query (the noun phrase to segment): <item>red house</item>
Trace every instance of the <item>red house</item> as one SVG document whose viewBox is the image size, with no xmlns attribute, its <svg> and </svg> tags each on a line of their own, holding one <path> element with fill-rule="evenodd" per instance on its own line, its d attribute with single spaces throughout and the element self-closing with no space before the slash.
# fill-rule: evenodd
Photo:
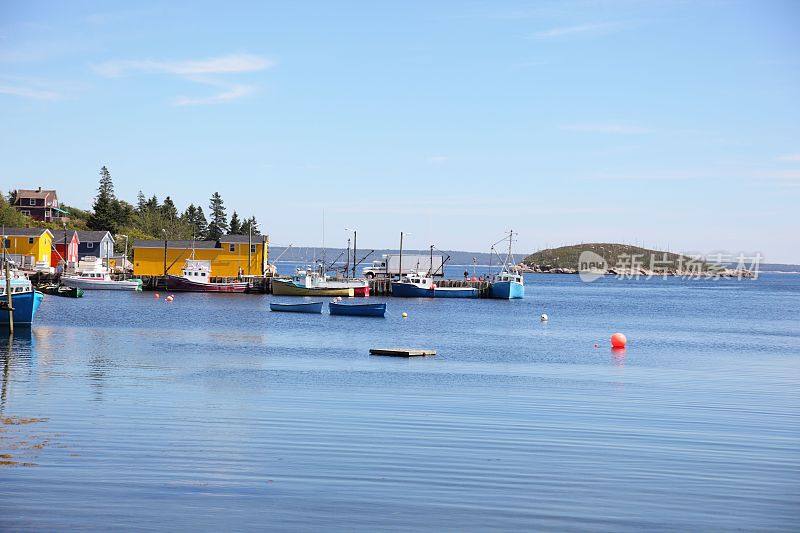
<svg viewBox="0 0 800 533">
<path fill-rule="evenodd" d="M 51 256 L 51 267 L 57 267 L 63 261 L 70 263 L 78 263 L 78 246 L 79 242 L 78 233 L 74 230 L 53 230 L 54 235 Z"/>
<path fill-rule="evenodd" d="M 29 216 L 35 220 L 49 222 L 62 222 L 68 220 L 68 213 L 60 208 L 56 190 L 44 190 L 40 187 L 35 190 L 30 190 L 20 189 L 14 192 L 14 201 L 13 206 L 23 214 Z"/>
</svg>

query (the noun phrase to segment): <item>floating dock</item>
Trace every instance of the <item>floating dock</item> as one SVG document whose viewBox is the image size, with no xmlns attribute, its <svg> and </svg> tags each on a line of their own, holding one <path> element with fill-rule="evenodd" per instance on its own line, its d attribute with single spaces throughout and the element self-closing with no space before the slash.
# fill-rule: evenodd
<svg viewBox="0 0 800 533">
<path fill-rule="evenodd" d="M 431 349 L 418 349 L 396 348 L 374 348 L 369 350 L 370 355 L 378 355 L 398 357 L 430 356 L 436 355 L 436 351 Z"/>
</svg>

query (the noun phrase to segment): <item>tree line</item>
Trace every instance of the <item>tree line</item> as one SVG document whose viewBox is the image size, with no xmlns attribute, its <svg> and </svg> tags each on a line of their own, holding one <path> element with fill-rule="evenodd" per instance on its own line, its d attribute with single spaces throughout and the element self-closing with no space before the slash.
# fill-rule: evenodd
<svg viewBox="0 0 800 533">
<path fill-rule="evenodd" d="M 161 201 L 154 195 L 147 197 L 142 191 L 138 192 L 136 206 L 116 197 L 112 178 L 107 166 L 100 168 L 98 192 L 90 212 L 62 205 L 63 209 L 69 212 L 70 222 L 66 225 L 70 229 L 106 230 L 115 235 L 127 235 L 130 240 L 137 239 L 204 240 L 217 240 L 225 234 L 261 235 L 255 216 L 242 219 L 234 210 L 229 221 L 222 197 L 217 191 L 209 199 L 207 218 L 202 206 L 191 204 L 180 214 L 171 197 L 167 196 Z M 0 224 L 7 226 L 37 226 L 62 229 L 59 225 L 36 221 L 13 208 L 13 193 L 9 193 L 8 200 L 0 195 Z"/>
</svg>

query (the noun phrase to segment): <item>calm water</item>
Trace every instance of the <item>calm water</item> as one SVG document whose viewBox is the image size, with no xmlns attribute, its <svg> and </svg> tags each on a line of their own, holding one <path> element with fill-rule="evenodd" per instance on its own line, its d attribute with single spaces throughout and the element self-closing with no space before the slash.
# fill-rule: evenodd
<svg viewBox="0 0 800 533">
<path fill-rule="evenodd" d="M 0 529 L 116 529 L 439 530 L 655 530 L 796 529 L 800 515 L 800 275 L 765 275 L 756 282 L 656 280 L 579 282 L 576 276 L 529 276 L 525 301 L 389 300 L 386 319 L 277 314 L 267 311 L 268 295 L 178 295 L 171 305 L 148 294 L 89 292 L 82 301 L 47 296 L 32 333 L 0 341 L 2 376 L 0 402 Z M 409 360 L 368 356 L 369 347 L 395 345 L 436 348 L 437 357 Z M 626 333 L 631 343 L 624 354 L 611 353 L 607 339 L 614 330 Z M 537 318 L 545 311 L 552 320 L 544 325 Z"/>
</svg>

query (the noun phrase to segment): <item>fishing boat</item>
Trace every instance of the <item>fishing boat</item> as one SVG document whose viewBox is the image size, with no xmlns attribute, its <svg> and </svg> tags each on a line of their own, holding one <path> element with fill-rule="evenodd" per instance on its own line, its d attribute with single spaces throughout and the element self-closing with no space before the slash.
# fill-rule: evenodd
<svg viewBox="0 0 800 533">
<path fill-rule="evenodd" d="M 331 315 L 353 316 L 374 317 L 385 317 L 386 305 L 387 304 L 383 303 L 376 304 L 372 303 L 366 304 L 360 304 L 333 302 L 329 302 L 329 311 Z"/>
<path fill-rule="evenodd" d="M 117 280 L 113 280 L 110 276 L 107 268 L 103 266 L 101 261 L 95 257 L 86 257 L 80 260 L 75 273 L 62 275 L 61 280 L 61 284 L 67 287 L 83 289 L 84 290 L 117 290 L 142 291 L 142 281 L 139 279 Z"/>
<path fill-rule="evenodd" d="M 66 297 L 78 298 L 83 297 L 84 293 L 83 289 L 74 287 L 67 287 L 62 285 L 50 284 L 40 287 L 39 289 L 43 294 Z"/>
<path fill-rule="evenodd" d="M 477 298 L 479 293 L 477 288 L 473 287 L 436 287 L 431 276 L 417 272 L 405 275 L 398 281 L 392 281 L 392 296 L 405 297 L 442 298 Z"/>
<path fill-rule="evenodd" d="M 280 303 L 270 302 L 270 310 L 274 312 L 288 312 L 297 313 L 320 314 L 322 313 L 323 302 L 292 303 Z"/>
<path fill-rule="evenodd" d="M 510 231 L 509 236 L 492 245 L 491 252 L 499 257 L 495 247 L 499 244 L 507 240 L 508 242 L 508 250 L 505 258 L 500 258 L 502 262 L 500 272 L 490 278 L 490 283 L 489 294 L 491 298 L 498 299 L 515 299 L 524 298 L 524 280 L 523 276 L 516 267 L 512 253 L 512 245 L 514 232 Z"/>
<path fill-rule="evenodd" d="M 14 325 L 30 325 L 44 297 L 42 293 L 34 289 L 32 283 L 25 277 L 21 274 L 12 271 L 10 275 L 10 290 L 12 298 L 12 307 L 13 311 Z M 0 273 L 0 325 L 9 325 L 9 320 L 8 299 L 7 300 L 6 287 L 7 283 L 5 273 Z"/>
<path fill-rule="evenodd" d="M 326 278 L 324 285 L 329 288 L 335 289 L 340 288 L 349 289 L 353 289 L 353 296 L 358 297 L 368 297 L 370 294 L 370 288 L 369 283 L 366 279 L 348 278 Z"/>
<path fill-rule="evenodd" d="M 225 282 L 211 282 L 211 262 L 207 260 L 186 259 L 183 270 L 180 276 L 167 275 L 167 290 L 178 292 L 209 292 L 242 293 L 246 292 L 249 286 L 248 282 L 235 281 Z"/>
<path fill-rule="evenodd" d="M 272 292 L 274 295 L 293 296 L 330 296 L 353 297 L 355 294 L 354 288 L 350 286 L 330 285 L 330 282 L 320 273 L 314 270 L 298 268 L 295 273 L 291 278 L 277 278 L 272 280 Z"/>
</svg>

